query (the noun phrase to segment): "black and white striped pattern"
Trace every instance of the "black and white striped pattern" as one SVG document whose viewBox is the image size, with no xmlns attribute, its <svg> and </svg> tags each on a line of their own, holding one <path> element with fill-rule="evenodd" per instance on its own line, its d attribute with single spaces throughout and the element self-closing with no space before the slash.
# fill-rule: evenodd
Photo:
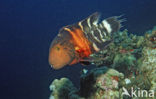
<svg viewBox="0 0 156 99">
<path fill-rule="evenodd" d="M 93 47 L 95 51 L 98 51 L 106 46 L 112 39 L 113 33 L 118 31 L 120 29 L 122 20 L 119 20 L 117 19 L 121 17 L 111 17 L 104 20 L 100 23 L 98 23 L 99 19 L 99 15 L 100 17 L 99 12 L 98 14 L 97 12 L 93 14 L 87 18 L 79 22 L 78 24 L 81 28 L 85 34 L 85 35 L 88 39 L 89 40 L 92 42 Z"/>
</svg>

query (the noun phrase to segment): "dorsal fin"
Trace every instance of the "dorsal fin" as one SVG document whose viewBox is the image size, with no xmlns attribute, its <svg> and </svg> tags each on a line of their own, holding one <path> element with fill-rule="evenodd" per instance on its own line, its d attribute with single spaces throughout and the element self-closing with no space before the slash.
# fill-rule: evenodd
<svg viewBox="0 0 156 99">
<path fill-rule="evenodd" d="M 120 29 L 122 20 L 117 20 L 121 17 L 113 16 L 115 17 L 110 17 L 100 22 L 99 21 L 100 14 L 97 12 L 94 13 L 85 19 L 79 22 L 78 24 L 81 28 L 88 39 L 89 40 L 92 42 L 93 45 L 93 49 L 94 47 L 96 51 L 100 51 L 98 50 L 105 48 L 105 46 L 109 44 L 112 40 L 113 33 L 117 32 Z"/>
<path fill-rule="evenodd" d="M 94 13 L 88 17 L 78 23 L 82 30 L 87 33 L 88 31 L 89 33 L 91 29 L 97 25 L 99 20 L 100 14 L 101 13 L 96 12 Z"/>
<path fill-rule="evenodd" d="M 88 23 L 88 24 L 93 25 L 97 25 L 100 17 L 100 13 L 96 12 L 94 13 L 87 18 L 86 19 Z"/>
</svg>

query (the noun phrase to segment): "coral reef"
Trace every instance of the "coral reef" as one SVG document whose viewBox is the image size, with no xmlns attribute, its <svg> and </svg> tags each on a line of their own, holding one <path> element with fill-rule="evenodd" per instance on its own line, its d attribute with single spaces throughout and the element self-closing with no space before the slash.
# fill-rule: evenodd
<svg viewBox="0 0 156 99">
<path fill-rule="evenodd" d="M 154 89 L 156 92 L 156 49 L 149 48 L 145 47 L 143 50 L 143 54 L 144 56 L 142 64 L 140 67 L 141 71 L 146 75 L 147 75 L 148 78 L 151 82 L 151 89 Z"/>
<path fill-rule="evenodd" d="M 144 41 L 144 37 L 142 36 L 138 36 L 131 34 L 128 37 L 128 32 L 129 31 L 125 30 L 122 32 L 116 33 L 114 36 L 114 42 L 104 50 L 97 54 L 93 54 L 92 57 L 98 57 L 96 58 L 102 57 L 106 57 L 102 60 L 99 60 L 94 62 L 95 65 L 100 67 L 101 66 L 108 66 L 117 70 L 124 73 L 126 77 L 127 76 L 130 75 L 131 71 L 135 69 L 136 71 L 137 61 L 138 59 L 142 57 L 142 49 L 145 44 L 143 43 Z"/>
<path fill-rule="evenodd" d="M 123 88 L 127 89 L 128 94 L 129 92 L 130 94 L 133 87 L 133 90 L 139 90 L 140 93 L 140 89 L 146 90 L 149 91 L 153 90 L 156 92 L 156 28 L 155 26 L 152 30 L 146 32 L 144 36 L 139 36 L 132 34 L 128 34 L 128 30 L 125 30 L 121 32 L 116 33 L 113 38 L 114 38 L 114 41 L 108 46 L 103 50 L 98 53 L 94 54 L 93 53 L 90 57 L 95 60 L 91 62 L 93 63 L 92 64 L 96 65 L 95 69 L 89 71 L 83 70 L 84 72 L 81 76 L 80 82 L 80 86 L 79 90 L 75 88 L 71 81 L 70 80 L 66 78 L 62 78 L 59 80 L 54 80 L 51 85 L 50 88 L 52 91 L 51 98 L 49 99 L 139 99 L 141 98 L 134 97 L 129 94 L 130 95 L 122 95 L 123 89 Z M 150 97 L 143 96 L 145 97 L 142 99 L 150 99 Z M 156 96 L 156 93 L 155 93 L 151 95 Z"/>
<path fill-rule="evenodd" d="M 87 75 L 81 78 L 81 82 L 80 93 L 81 93 L 80 95 L 85 97 L 85 99 L 116 99 L 120 97 L 119 92 L 119 81 L 124 78 L 124 75 L 113 69 L 109 69 L 104 67 L 100 67 L 102 68 L 97 68 L 93 70 Z M 92 80 L 89 79 L 92 78 Z M 89 84 L 87 83 L 90 82 Z M 87 91 L 87 95 L 86 93 Z"/>
<path fill-rule="evenodd" d="M 156 93 L 156 27 L 154 27 L 154 28 L 151 32 L 147 32 L 145 35 L 145 37 L 146 47 L 145 45 L 142 52 L 143 58 L 142 56 L 141 62 L 139 67 L 141 71 L 145 76 L 146 74 L 146 76 L 149 80 L 151 84 L 151 85 L 150 89 L 155 90 Z"/>
</svg>

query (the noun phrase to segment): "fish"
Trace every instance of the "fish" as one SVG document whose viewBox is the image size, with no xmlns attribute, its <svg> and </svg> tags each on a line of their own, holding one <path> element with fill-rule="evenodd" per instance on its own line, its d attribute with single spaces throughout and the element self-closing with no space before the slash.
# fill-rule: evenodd
<svg viewBox="0 0 156 99">
<path fill-rule="evenodd" d="M 102 50 L 107 46 L 113 41 L 113 34 L 119 31 L 121 27 L 121 22 L 123 22 L 123 20 L 119 18 L 122 16 L 116 16 L 110 17 L 105 19 L 100 22 L 100 14 L 99 12 L 95 12 L 88 17 L 80 21 L 73 24 L 62 27 L 56 37 L 53 39 L 49 49 L 49 63 L 53 69 L 60 69 L 64 67 L 64 66 L 71 65 L 79 63 L 84 59 L 89 57 L 92 54 L 98 52 Z"/>
<path fill-rule="evenodd" d="M 155 40 L 156 42 L 156 36 L 155 38 L 154 36 L 150 38 L 150 41 L 154 42 Z"/>
</svg>

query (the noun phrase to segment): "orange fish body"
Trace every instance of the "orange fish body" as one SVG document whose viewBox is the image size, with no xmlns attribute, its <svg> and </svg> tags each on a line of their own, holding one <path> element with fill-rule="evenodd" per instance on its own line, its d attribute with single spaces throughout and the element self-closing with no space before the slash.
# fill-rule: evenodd
<svg viewBox="0 0 156 99">
<path fill-rule="evenodd" d="M 49 64 L 55 69 L 59 69 L 67 65 L 70 65 L 75 64 L 79 62 L 84 58 L 88 57 L 92 54 L 99 51 L 107 45 L 112 41 L 112 35 L 113 33 L 118 31 L 120 27 L 120 24 L 121 20 L 117 20 L 118 17 L 111 17 L 104 20 L 100 23 L 98 23 L 99 17 L 99 13 L 95 13 L 93 14 L 87 18 L 75 24 L 66 26 L 61 29 L 58 34 L 52 42 L 52 43 L 49 50 Z"/>
</svg>

